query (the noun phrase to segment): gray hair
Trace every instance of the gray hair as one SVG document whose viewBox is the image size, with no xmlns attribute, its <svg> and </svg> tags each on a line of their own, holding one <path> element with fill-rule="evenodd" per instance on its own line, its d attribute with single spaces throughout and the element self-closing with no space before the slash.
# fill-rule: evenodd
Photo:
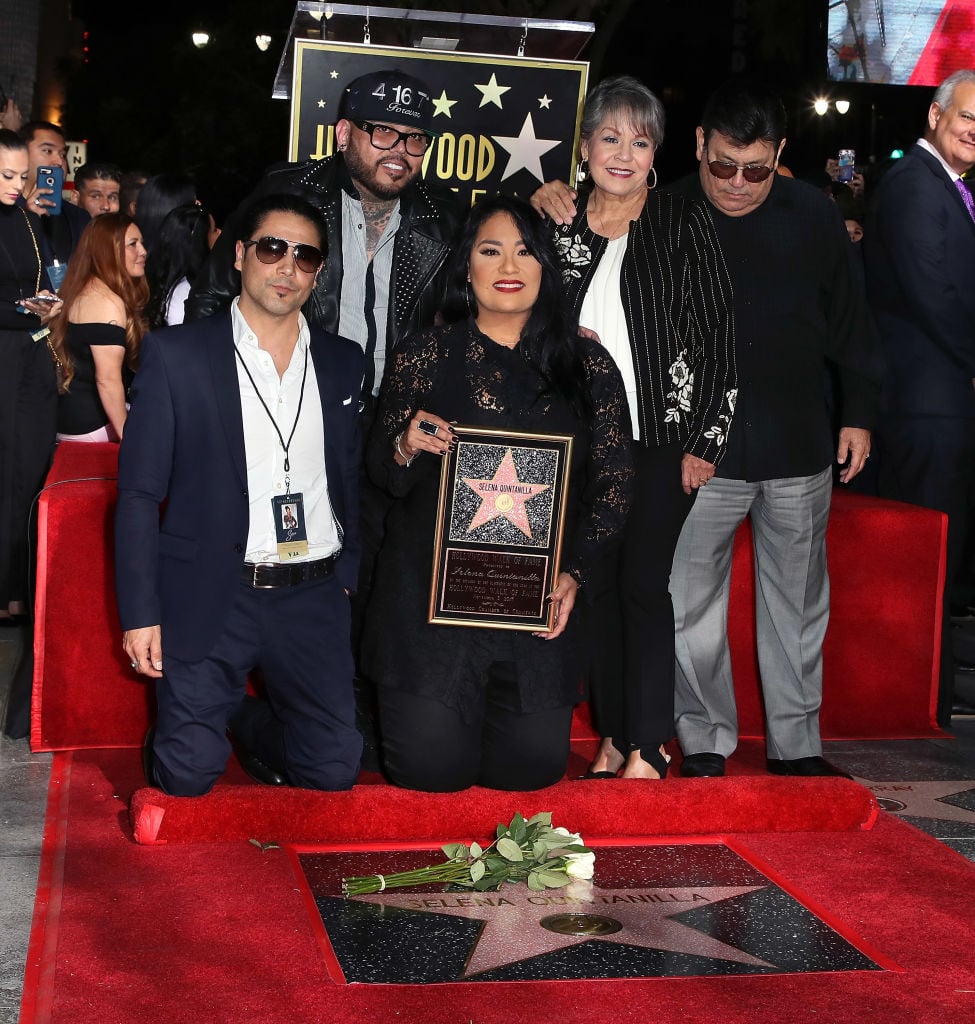
<svg viewBox="0 0 975 1024">
<path fill-rule="evenodd" d="M 613 115 L 630 124 L 636 131 L 652 140 L 655 149 L 661 145 L 664 137 L 665 115 L 663 105 L 652 91 L 632 76 L 620 75 L 601 80 L 588 96 L 584 107 L 580 131 L 580 139 L 588 141 L 608 118 Z"/>
<path fill-rule="evenodd" d="M 938 105 L 943 110 L 950 106 L 953 100 L 956 87 L 963 82 L 975 83 L 975 70 L 963 69 L 953 73 L 939 85 L 934 95 L 932 102 Z"/>
</svg>

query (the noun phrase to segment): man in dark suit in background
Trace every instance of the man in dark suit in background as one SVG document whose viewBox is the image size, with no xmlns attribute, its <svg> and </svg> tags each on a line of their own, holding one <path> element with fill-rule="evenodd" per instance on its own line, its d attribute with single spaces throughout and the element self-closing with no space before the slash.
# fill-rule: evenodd
<svg viewBox="0 0 975 1024">
<path fill-rule="evenodd" d="M 357 777 L 362 741 L 355 728 L 349 600 L 358 572 L 359 402 L 363 358 L 358 344 L 309 326 L 300 311 L 312 291 L 323 262 L 325 227 L 319 211 L 297 196 L 271 194 L 256 201 L 239 221 L 235 260 L 242 291 L 226 313 L 146 337 L 120 454 L 116 530 L 116 575 L 123 644 L 135 670 L 156 680 L 158 714 L 153 743 L 146 750 L 147 781 L 176 796 L 205 794 L 224 769 L 230 750 L 229 723 L 253 762 L 297 786 L 330 790 L 349 789 Z M 258 722 L 240 714 L 248 672 L 261 668 L 268 700 L 244 702 L 260 710 Z M 282 528 L 282 506 L 300 510 L 301 537 Z"/>
<path fill-rule="evenodd" d="M 944 511 L 949 519 L 939 718 L 946 725 L 952 711 L 953 663 L 950 647 L 949 597 L 963 559 L 972 486 L 975 482 L 975 213 L 971 193 L 960 177 L 975 164 L 975 71 L 965 69 L 950 76 L 939 87 L 929 108 L 925 136 L 880 179 L 870 207 L 864 241 L 868 297 L 886 359 L 882 415 L 878 430 L 880 457 L 879 489 L 882 496 Z"/>
</svg>

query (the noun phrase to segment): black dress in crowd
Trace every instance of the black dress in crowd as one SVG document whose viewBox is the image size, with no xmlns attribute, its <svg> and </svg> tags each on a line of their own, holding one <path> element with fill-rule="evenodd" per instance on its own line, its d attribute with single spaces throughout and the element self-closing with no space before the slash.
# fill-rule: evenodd
<svg viewBox="0 0 975 1024">
<path fill-rule="evenodd" d="M 598 343 L 583 342 L 584 362 L 593 408 L 591 416 L 577 416 L 566 399 L 546 392 L 541 378 L 523 357 L 520 346 L 511 350 L 489 339 L 470 321 L 445 328 L 432 328 L 411 337 L 397 350 L 395 362 L 385 379 L 366 459 L 373 479 L 395 496 L 365 627 L 363 655 L 367 672 L 378 684 L 386 768 L 395 781 L 420 789 L 458 789 L 476 783 L 505 789 L 532 788 L 555 781 L 565 771 L 572 707 L 582 699 L 577 641 L 579 610 L 571 614 L 565 634 L 552 641 L 526 632 L 427 623 L 441 459 L 424 452 L 407 468 L 395 464 L 394 439 L 418 408 L 465 426 L 574 435 L 562 568 L 585 580 L 599 553 L 617 543 L 629 509 L 632 474 L 628 409 L 619 371 Z M 491 747 L 500 747 L 503 766 L 495 765 Z M 438 732 L 432 724 L 442 714 L 445 727 Z M 503 710 L 493 717 L 492 705 Z"/>
<path fill-rule="evenodd" d="M 49 286 L 43 257 L 46 251 L 38 217 L 17 206 L 0 205 L 0 609 L 6 610 L 9 603 L 29 600 L 27 521 L 32 500 L 42 486 L 54 447 L 57 389 L 54 364 L 37 316 L 18 312 L 16 300 L 33 296 L 39 290 Z"/>
<path fill-rule="evenodd" d="M 74 375 L 66 392 L 60 396 L 57 419 L 57 430 L 60 435 L 85 435 L 109 424 L 109 419 L 103 407 L 98 393 L 92 347 L 97 346 L 117 346 L 125 349 L 125 328 L 116 324 L 94 323 L 71 323 L 67 325 L 66 342 L 74 366 Z M 123 386 L 127 394 L 133 378 L 132 371 L 123 364 L 122 371 Z"/>
</svg>

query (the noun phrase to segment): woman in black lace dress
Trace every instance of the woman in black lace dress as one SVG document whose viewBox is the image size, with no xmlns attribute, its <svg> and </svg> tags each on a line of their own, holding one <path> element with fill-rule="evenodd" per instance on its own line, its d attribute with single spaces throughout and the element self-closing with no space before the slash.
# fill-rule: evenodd
<svg viewBox="0 0 975 1024">
<path fill-rule="evenodd" d="M 598 344 L 577 337 L 563 302 L 558 258 L 542 221 L 523 201 L 500 196 L 482 201 L 471 211 L 454 257 L 445 312 L 449 326 L 430 328 L 411 337 L 398 350 L 383 385 L 377 421 L 369 443 L 368 463 L 373 479 L 398 498 L 391 511 L 365 634 L 365 667 L 378 686 L 383 750 L 388 777 L 402 786 L 430 791 L 456 791 L 475 784 L 506 790 L 536 789 L 557 782 L 567 766 L 572 708 L 581 698 L 574 603 L 597 555 L 618 541 L 629 508 L 632 471 L 627 402 L 616 366 Z M 451 422 L 477 427 L 574 435 L 561 573 L 551 597 L 556 609 L 555 628 L 548 634 L 427 623 L 441 457 L 452 443 Z M 437 425 L 436 436 L 418 429 L 420 419 Z"/>
</svg>

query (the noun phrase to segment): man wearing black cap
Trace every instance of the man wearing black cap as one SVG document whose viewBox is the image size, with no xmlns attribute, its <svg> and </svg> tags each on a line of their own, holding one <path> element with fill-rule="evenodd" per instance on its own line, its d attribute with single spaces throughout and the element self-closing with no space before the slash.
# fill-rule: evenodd
<svg viewBox="0 0 975 1024">
<path fill-rule="evenodd" d="M 434 189 L 418 177 L 431 139 L 432 105 L 428 87 L 416 78 L 393 69 L 365 74 L 351 82 L 344 92 L 335 131 L 339 153 L 325 159 L 283 166 L 266 174 L 252 196 L 280 192 L 300 194 L 323 212 L 328 230 L 328 254 L 317 285 L 303 311 L 311 324 L 356 340 L 367 354 L 362 408 L 369 420 L 388 354 L 406 332 L 432 323 L 441 299 L 443 284 L 441 273 L 459 217 L 452 192 Z M 206 316 L 226 306 L 239 290 L 239 276 L 233 268 L 234 214 L 195 283 L 186 307 L 188 320 Z"/>
</svg>

